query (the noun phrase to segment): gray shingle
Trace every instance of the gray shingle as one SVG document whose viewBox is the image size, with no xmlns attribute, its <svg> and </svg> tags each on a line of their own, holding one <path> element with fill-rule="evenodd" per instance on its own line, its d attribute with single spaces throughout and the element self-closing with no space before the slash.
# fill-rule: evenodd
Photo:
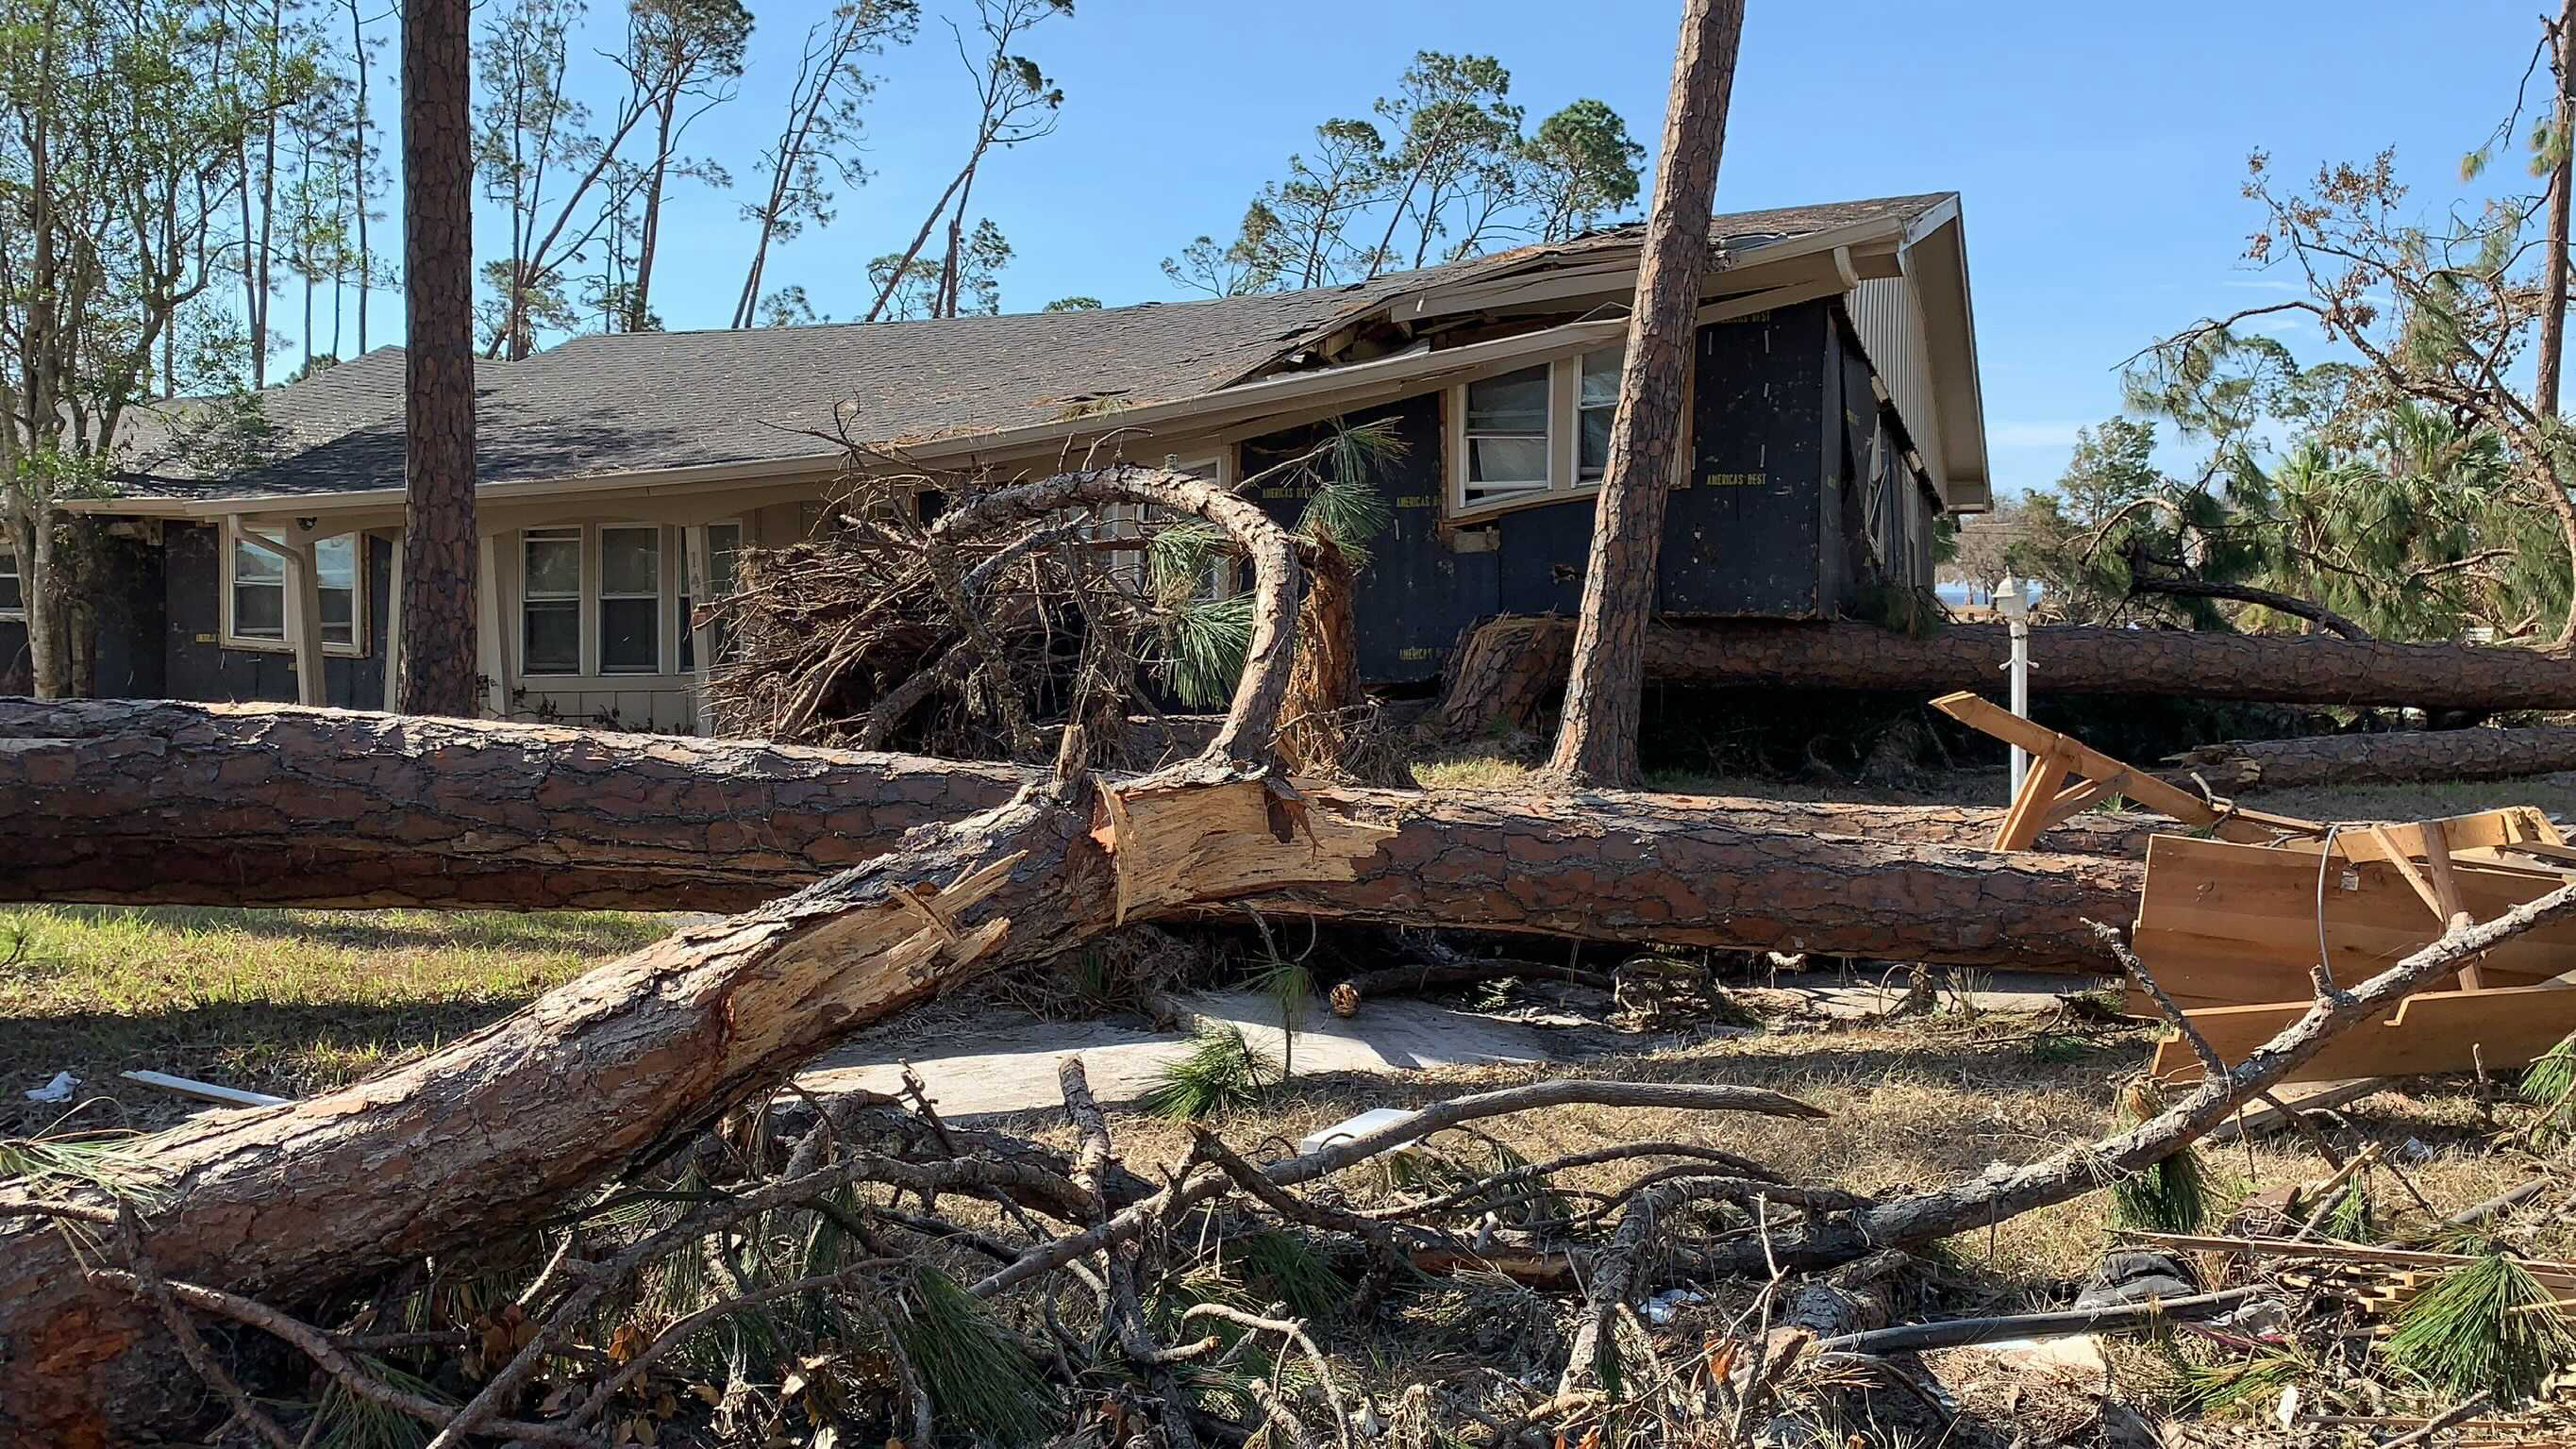
<svg viewBox="0 0 2576 1449">
<path fill-rule="evenodd" d="M 636 470 L 805 458 L 834 450 L 834 435 L 871 443 L 917 442 L 1064 419 L 1103 397 L 1129 406 L 1195 397 L 1240 381 L 1393 297 L 1428 285 L 1482 277 L 1636 245 L 1633 226 L 1334 288 L 1088 311 L 789 328 L 579 336 L 516 363 L 478 363 L 477 476 L 482 483 L 591 476 Z M 264 396 L 265 413 L 277 436 L 270 462 L 221 476 L 203 476 L 172 455 L 168 419 L 141 419 L 130 438 L 128 494 L 201 498 L 278 498 L 402 487 L 402 349 L 381 348 Z M 1946 193 L 1722 215 L 1711 226 L 1716 244 L 1737 255 L 1777 239 L 1889 216 L 1916 216 L 1948 197 Z"/>
</svg>

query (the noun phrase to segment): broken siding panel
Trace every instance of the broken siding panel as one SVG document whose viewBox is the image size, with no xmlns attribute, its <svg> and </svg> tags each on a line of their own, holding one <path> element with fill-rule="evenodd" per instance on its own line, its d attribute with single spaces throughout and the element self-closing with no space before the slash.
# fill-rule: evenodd
<svg viewBox="0 0 2576 1449">
<path fill-rule="evenodd" d="M 1847 298 L 1848 311 L 1864 348 L 1937 490 L 1948 486 L 1941 470 L 1942 450 L 1933 398 L 1927 339 L 1919 300 L 1911 278 L 1865 278 Z"/>
</svg>

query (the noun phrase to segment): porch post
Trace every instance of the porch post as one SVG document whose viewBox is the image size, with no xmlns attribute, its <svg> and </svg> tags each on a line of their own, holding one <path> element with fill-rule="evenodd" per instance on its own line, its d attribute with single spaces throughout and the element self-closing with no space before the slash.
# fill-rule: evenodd
<svg viewBox="0 0 2576 1449">
<path fill-rule="evenodd" d="M 292 645 L 299 705 L 318 706 L 326 703 L 319 590 L 313 540 L 288 535 L 282 538 L 286 577 L 286 632 Z"/>
<path fill-rule="evenodd" d="M 390 530 L 388 535 L 391 545 L 391 557 L 383 671 L 383 711 L 389 713 L 398 712 L 399 681 L 402 662 L 404 587 L 403 565 L 404 537 L 402 530 Z M 375 535 L 364 535 L 361 546 L 366 546 L 365 541 Z"/>
<path fill-rule="evenodd" d="M 516 684 L 510 664 L 515 652 L 504 630 L 500 535 L 486 532 L 479 537 L 479 565 L 476 572 L 478 669 L 487 684 L 487 711 L 493 719 L 509 719 Z"/>
<path fill-rule="evenodd" d="M 711 556 L 707 524 L 700 522 L 682 526 L 686 594 L 692 603 L 691 617 L 680 621 L 681 627 L 690 631 L 694 666 L 691 685 L 692 733 L 709 734 L 707 677 L 714 660 L 716 632 L 712 627 L 700 627 L 696 621 L 697 612 L 708 602 L 711 583 Z"/>
</svg>

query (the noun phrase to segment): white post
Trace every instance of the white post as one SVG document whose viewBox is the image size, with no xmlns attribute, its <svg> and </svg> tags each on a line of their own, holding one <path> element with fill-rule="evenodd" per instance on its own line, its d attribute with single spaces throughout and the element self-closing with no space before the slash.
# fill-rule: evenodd
<svg viewBox="0 0 2576 1449">
<path fill-rule="evenodd" d="M 309 706 L 327 704 L 318 578 L 313 541 L 290 533 L 284 537 L 285 583 L 285 627 L 292 647 L 299 705 Z"/>
<path fill-rule="evenodd" d="M 712 573 L 709 531 L 705 522 L 682 525 L 684 584 L 683 591 L 690 601 L 692 617 L 679 619 L 679 627 L 690 635 L 694 666 L 691 681 L 692 734 L 709 734 L 709 713 L 706 683 L 714 657 L 716 630 L 696 624 L 695 612 L 709 602 Z"/>
<path fill-rule="evenodd" d="M 399 678 L 403 659 L 404 559 L 404 534 L 397 530 L 390 533 L 390 566 L 388 572 L 388 600 L 383 667 L 383 711 L 389 713 L 399 712 Z M 361 535 L 359 546 L 369 548 L 372 535 Z"/>
<path fill-rule="evenodd" d="M 478 537 L 478 566 L 476 575 L 477 639 L 478 667 L 487 685 L 486 708 L 491 719 L 510 719 L 515 686 L 512 665 L 517 649 L 503 627 L 508 620 L 502 568 L 501 535 L 485 532 Z"/>
<path fill-rule="evenodd" d="M 2009 669 L 2009 709 L 2014 716 L 2028 718 L 2028 611 L 2030 602 L 2024 581 L 2008 574 L 1996 587 L 1995 605 L 2007 620 L 2010 640 Z M 2009 746 L 2008 801 L 2018 796 L 2028 765 L 2028 755 L 2019 745 Z"/>
</svg>

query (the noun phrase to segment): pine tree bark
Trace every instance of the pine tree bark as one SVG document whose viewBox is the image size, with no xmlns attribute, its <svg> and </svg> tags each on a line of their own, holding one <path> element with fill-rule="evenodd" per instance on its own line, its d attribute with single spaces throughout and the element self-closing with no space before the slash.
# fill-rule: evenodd
<svg viewBox="0 0 2576 1449">
<path fill-rule="evenodd" d="M 2219 793 L 2230 794 L 2342 784 L 2514 778 L 2576 770 L 2576 728 L 2498 728 L 2341 735 L 2262 741 L 2233 741 L 2197 748 L 2172 757 L 2172 768 L 2159 773 L 2187 786 L 2195 775 Z"/>
<path fill-rule="evenodd" d="M 2547 199 L 2542 325 L 2536 351 L 2534 405 L 2541 418 L 2555 418 L 2559 411 L 2569 284 L 2571 149 L 2571 125 L 2576 125 L 2576 47 L 2576 0 L 2566 0 L 2550 36 L 2551 66 L 2554 77 L 2552 131 L 2556 152 Z"/>
<path fill-rule="evenodd" d="M 402 35 L 406 285 L 406 496 L 398 704 L 405 713 L 467 717 L 476 714 L 479 670 L 476 631 L 475 410 L 472 331 L 471 152 L 468 39 L 470 7 L 462 0 L 414 0 L 403 8 Z"/>
<path fill-rule="evenodd" d="M 742 910 L 904 846 L 907 833 L 999 807 L 1049 778 L 1030 766 L 288 707 L 99 701 L 60 706 L 0 701 L 0 817 L 47 824 L 0 835 L 0 899 L 149 904 Z M 2043 839 L 2055 854 L 1989 855 L 2000 811 L 1608 793 L 1551 799 L 1513 792 L 1431 795 L 1300 782 L 1309 807 L 1393 825 L 1382 846 L 1328 892 L 1259 885 L 1224 906 L 1356 921 L 2076 970 L 2111 969 L 2081 918 L 2126 919 L 2137 881 L 2135 860 L 2158 823 L 2150 817 L 2085 813 Z"/>
<path fill-rule="evenodd" d="M 1559 731 L 1548 771 L 1565 782 L 1610 787 L 1633 786 L 1640 777 L 1637 737 L 1647 623 L 1655 603 L 1657 562 L 1669 485 L 1685 435 L 1686 379 L 1701 280 L 1711 253 L 1709 227 L 1744 10 L 1743 0 L 1685 0 L 1655 189 L 1642 250 L 1603 484 L 1599 495 Z"/>
<path fill-rule="evenodd" d="M 290 1290 L 302 1296 L 530 1223 L 579 1186 L 669 1145 L 845 1034 L 985 971 L 1058 957 L 1122 923 L 1172 918 L 1205 907 L 1516 930 L 1616 932 L 1633 938 L 1982 961 L 2052 959 L 2099 947 L 2083 919 L 2124 909 L 2142 874 L 2135 864 L 2071 857 L 1898 847 L 1835 837 L 1754 834 L 1652 811 L 1609 828 L 1605 800 L 1389 802 L 1374 794 L 1292 789 L 1214 757 L 1092 793 L 1025 790 L 997 809 L 908 836 L 902 849 L 759 910 L 677 934 L 552 992 L 515 1015 L 383 1077 L 286 1106 L 213 1114 L 136 1145 L 167 1186 L 148 1223 L 148 1251 L 168 1277 L 255 1295 Z M 84 1282 L 60 1233 L 7 1213 L 25 1191 L 0 1187 L 0 1340 L 12 1345 L 12 1392 L 0 1409 L 0 1444 L 107 1444 L 181 1406 L 139 1310 Z"/>
<path fill-rule="evenodd" d="M 1893 847 L 1867 840 L 1744 833 L 1671 809 L 1643 809 L 1609 830 L 1603 799 L 1437 801 L 1297 788 L 1267 769 L 1292 657 L 1299 583 L 1294 541 L 1252 503 L 1180 475 L 1119 468 L 1001 489 L 943 516 L 931 546 L 1025 517 L 1133 501 L 1194 513 L 1232 534 L 1255 566 L 1256 607 L 1245 667 L 1224 726 L 1199 760 L 1131 782 L 1072 778 L 957 822 L 914 831 L 897 850 L 751 913 L 688 929 L 557 989 L 508 1018 L 376 1079 L 294 1104 L 216 1113 L 130 1146 L 156 1177 L 138 1245 L 167 1277 L 211 1288 L 303 1298 L 536 1222 L 582 1185 L 680 1144 L 713 1116 L 764 1091 L 826 1044 L 982 972 L 1052 959 L 1117 926 L 1248 904 L 1281 913 L 1950 959 L 2062 958 L 2095 938 L 2083 919 L 2125 905 L 2142 874 L 2135 864 L 2073 857 Z M 0 1448 L 131 1443 L 202 1411 L 204 1398 L 143 1306 L 81 1271 L 83 1246 L 29 1206 L 29 1184 L 0 1187 L 0 1343 L 8 1347 L 9 1393 L 0 1403 Z M 413 789 L 435 801 L 441 774 L 471 777 L 474 752 L 457 749 Z M 59 1184 L 45 1191 L 95 1211 L 106 1204 L 98 1190 Z M 1837 922 L 1831 942 L 1809 941 L 1815 922 Z"/>
<path fill-rule="evenodd" d="M 2033 685 L 2036 694 L 2171 694 L 2223 700 L 2485 711 L 2576 708 L 2576 659 L 2540 649 L 2348 640 L 2328 637 L 2044 626 L 2032 630 Z M 1919 639 L 1868 624 L 1740 620 L 1660 622 L 1646 631 L 1644 676 L 1660 682 L 1708 686 L 1891 691 L 1926 697 L 1957 690 L 1993 690 L 2009 645 L 2002 625 L 1950 625 Z M 1559 617 L 1505 616 L 1477 628 L 1455 653 L 1443 699 L 1416 727 L 1422 739 L 1460 741 L 1528 727 L 1543 710 L 1556 680 L 1565 675 L 1573 628 Z"/>
</svg>

